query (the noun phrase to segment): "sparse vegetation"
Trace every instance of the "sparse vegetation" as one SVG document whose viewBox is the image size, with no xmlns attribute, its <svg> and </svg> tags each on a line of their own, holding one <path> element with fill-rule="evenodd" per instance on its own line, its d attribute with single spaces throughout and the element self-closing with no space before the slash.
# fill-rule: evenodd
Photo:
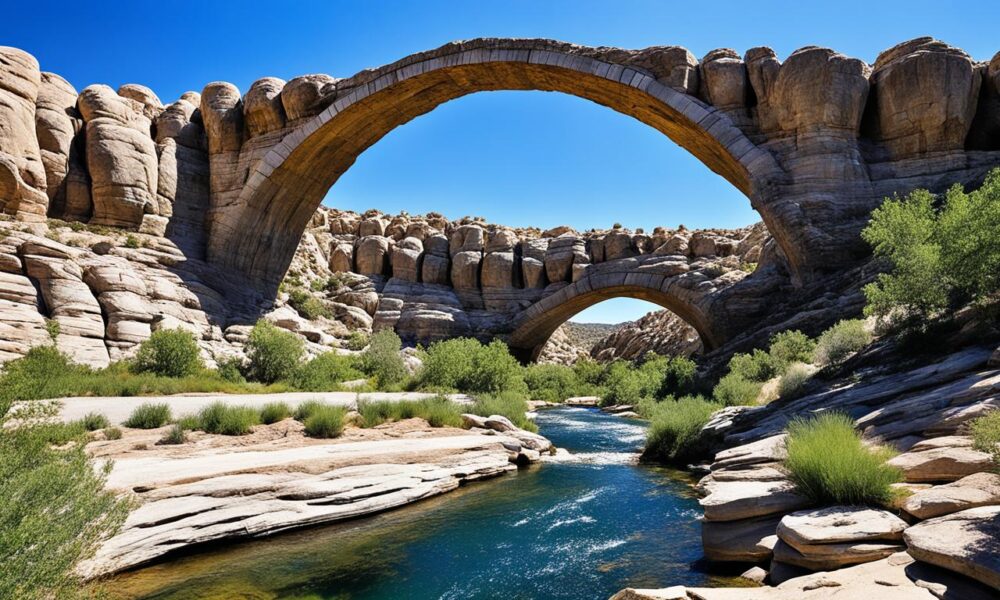
<svg viewBox="0 0 1000 600">
<path fill-rule="evenodd" d="M 750 405 L 755 404 L 760 393 L 763 384 L 761 382 L 748 380 L 734 373 L 730 373 L 720 379 L 713 389 L 712 394 L 714 400 L 725 406 Z"/>
<path fill-rule="evenodd" d="M 328 306 L 320 299 L 314 296 L 304 289 L 298 288 L 293 288 L 289 290 L 289 305 L 297 311 L 300 316 L 309 320 L 314 320 L 323 317 L 331 317 L 331 312 Z"/>
<path fill-rule="evenodd" d="M 791 364 L 786 370 L 779 381 L 778 390 L 778 394 L 781 399 L 787 400 L 796 398 L 801 394 L 803 389 L 810 379 L 812 375 L 812 369 L 804 363 L 797 362 Z"/>
<path fill-rule="evenodd" d="M 362 418 L 361 423 L 363 427 L 369 428 L 388 422 L 394 422 L 411 418 L 421 418 L 425 420 L 433 427 L 462 427 L 462 421 L 461 416 L 462 412 L 459 406 L 447 398 L 442 396 L 412 401 L 383 401 L 367 400 L 358 402 L 358 410 Z"/>
<path fill-rule="evenodd" d="M 198 428 L 208 433 L 234 436 L 250 434 L 252 427 L 260 422 L 260 414 L 256 409 L 246 406 L 232 406 L 220 401 L 208 405 L 199 412 L 198 419 Z"/>
<path fill-rule="evenodd" d="M 110 424 L 107 418 L 103 414 L 91 412 L 84 416 L 81 422 L 85 430 L 90 432 L 108 428 Z"/>
<path fill-rule="evenodd" d="M 316 407 L 311 413 L 303 422 L 304 428 L 307 435 L 311 437 L 322 438 L 337 438 L 343 433 L 345 417 L 347 412 L 346 408 L 338 406 L 321 405 Z"/>
<path fill-rule="evenodd" d="M 130 249 L 135 249 L 139 248 L 141 244 L 139 240 L 136 236 L 132 234 L 128 234 L 125 239 L 123 246 Z"/>
<path fill-rule="evenodd" d="M 975 449 L 984 452 L 990 453 L 999 470 L 1000 468 L 1000 410 L 993 410 L 987 414 L 972 421 L 970 427 Z"/>
<path fill-rule="evenodd" d="M 290 375 L 288 380 L 291 385 L 299 390 L 316 392 L 337 390 L 343 381 L 363 378 L 364 374 L 356 368 L 358 361 L 354 356 L 337 355 L 333 352 L 326 352 L 306 362 L 299 364 Z"/>
<path fill-rule="evenodd" d="M 155 331 L 150 338 L 141 343 L 133 367 L 137 373 L 147 372 L 166 377 L 180 378 L 194 375 L 204 369 L 204 365 L 202 361 L 197 343 L 192 333 L 179 329 Z"/>
<path fill-rule="evenodd" d="M 123 435 L 121 430 L 117 427 L 110 427 L 103 430 L 103 433 L 106 440 L 117 440 L 121 439 Z"/>
<path fill-rule="evenodd" d="M 61 328 L 59 321 L 52 319 L 47 318 L 45 321 L 45 327 L 48 334 L 51 340 L 55 342 L 60 334 Z"/>
<path fill-rule="evenodd" d="M 347 349 L 354 351 L 361 351 L 369 344 L 370 338 L 369 334 L 363 331 L 352 331 L 348 337 L 346 345 Z"/>
<path fill-rule="evenodd" d="M 493 395 L 482 395 L 476 398 L 475 402 L 467 408 L 466 412 L 477 415 L 486 417 L 494 415 L 500 415 L 505 417 L 518 427 L 531 432 L 537 432 L 537 425 L 526 416 L 528 406 L 522 393 L 508 391 Z"/>
<path fill-rule="evenodd" d="M 187 442 L 187 435 L 184 428 L 179 424 L 173 424 L 157 443 L 161 445 L 179 445 Z"/>
<path fill-rule="evenodd" d="M 799 492 L 821 505 L 888 505 L 894 496 L 891 484 L 902 481 L 902 473 L 885 462 L 894 453 L 883 447 L 869 447 L 864 444 L 851 419 L 845 415 L 834 413 L 825 413 L 810 419 L 796 419 L 789 424 L 787 442 L 788 456 L 784 464 Z"/>
<path fill-rule="evenodd" d="M 171 419 L 171 412 L 169 406 L 164 403 L 143 403 L 134 409 L 127 420 L 123 423 L 126 427 L 142 429 L 153 429 L 161 427 L 168 423 Z"/>
<path fill-rule="evenodd" d="M 387 329 L 374 334 L 367 349 L 360 354 L 358 366 L 361 371 L 367 375 L 374 378 L 379 388 L 390 388 L 402 383 L 409 375 L 400 352 L 401 348 L 401 340 L 394 331 Z"/>
<path fill-rule="evenodd" d="M 860 350 L 871 343 L 871 335 L 864 327 L 863 321 L 857 320 L 842 320 L 822 333 L 818 338 L 814 354 L 814 360 L 817 364 L 824 365 L 837 364 L 844 361 L 852 354 Z"/>
<path fill-rule="evenodd" d="M 279 422 L 290 417 L 292 413 L 292 411 L 288 404 L 284 402 L 273 402 L 267 404 L 261 408 L 259 420 L 263 424 L 267 425 Z"/>
</svg>

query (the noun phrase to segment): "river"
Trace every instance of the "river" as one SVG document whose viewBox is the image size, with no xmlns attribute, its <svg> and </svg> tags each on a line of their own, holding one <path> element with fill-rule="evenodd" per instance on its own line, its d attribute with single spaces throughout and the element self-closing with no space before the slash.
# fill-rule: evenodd
<svg viewBox="0 0 1000 600">
<path fill-rule="evenodd" d="M 538 413 L 539 432 L 575 455 L 573 461 L 547 462 L 496 479 L 475 483 L 443 496 L 369 518 L 205 550 L 122 575 L 108 584 L 116 596 L 132 599 L 227 599 L 364 600 L 500 598 L 506 599 L 604 599 L 623 587 L 662 587 L 675 584 L 706 585 L 711 578 L 697 567 L 701 554 L 698 504 L 687 483 L 674 471 L 638 464 L 635 459 L 644 437 L 645 424 L 581 408 L 555 408 Z"/>
</svg>

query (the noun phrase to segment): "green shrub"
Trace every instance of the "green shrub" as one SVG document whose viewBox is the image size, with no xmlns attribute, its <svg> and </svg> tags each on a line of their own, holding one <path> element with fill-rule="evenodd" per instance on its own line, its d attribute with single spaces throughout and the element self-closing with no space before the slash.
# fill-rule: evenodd
<svg viewBox="0 0 1000 600">
<path fill-rule="evenodd" d="M 347 411 L 345 407 L 324 405 L 316 408 L 304 421 L 304 428 L 307 435 L 311 437 L 322 438 L 334 438 L 338 437 L 342 434 L 344 427 L 344 422 Z"/>
<path fill-rule="evenodd" d="M 11 403 L 15 401 L 34 400 L 67 396 L 75 390 L 65 380 L 88 373 L 88 369 L 71 363 L 66 355 L 60 352 L 53 346 L 35 346 L 24 357 L 9 362 L 3 365 L 0 377 L 0 417 L 5 415 Z"/>
<path fill-rule="evenodd" d="M 528 388 L 531 399 L 550 402 L 560 402 L 570 397 L 578 396 L 583 394 L 581 383 L 578 379 L 576 372 L 570 366 L 555 364 L 533 364 L 524 369 L 524 380 Z"/>
<path fill-rule="evenodd" d="M 747 381 L 763 383 L 780 374 L 782 366 L 772 355 L 759 349 L 755 349 L 752 354 L 735 354 L 729 361 L 729 374 L 734 375 Z"/>
<path fill-rule="evenodd" d="M 347 349 L 354 351 L 362 351 L 369 343 L 370 337 L 366 332 L 360 331 L 354 331 L 348 336 L 346 345 Z"/>
<path fill-rule="evenodd" d="M 51 340 L 55 342 L 60 334 L 61 328 L 60 322 L 54 319 L 47 318 L 45 321 L 45 327 L 48 334 Z"/>
<path fill-rule="evenodd" d="M 242 360 L 237 357 L 230 357 L 217 362 L 218 366 L 217 373 L 222 380 L 234 383 L 245 383 L 246 379 L 243 374 L 244 365 Z"/>
<path fill-rule="evenodd" d="M 490 344 L 483 346 L 473 354 L 472 367 L 466 382 L 460 389 L 465 392 L 495 394 L 510 390 L 526 391 L 522 373 L 523 369 L 519 362 L 510 353 L 506 344 L 498 340 L 494 340 Z"/>
<path fill-rule="evenodd" d="M 207 433 L 236 436 L 250 434 L 253 426 L 259 423 L 260 416 L 257 410 L 248 406 L 231 406 L 219 401 L 204 407 L 199 413 L 199 428 Z"/>
<path fill-rule="evenodd" d="M 404 360 L 400 354 L 401 346 L 401 340 L 392 329 L 385 329 L 374 334 L 367 349 L 359 355 L 359 369 L 370 377 L 374 377 L 379 388 L 382 389 L 394 386 L 404 381 L 408 375 Z"/>
<path fill-rule="evenodd" d="M 779 398 L 787 400 L 799 397 L 812 376 L 812 369 L 807 365 L 803 363 L 792 363 L 786 370 L 779 381 L 778 388 L 778 394 Z"/>
<path fill-rule="evenodd" d="M 584 358 L 574 363 L 572 368 L 578 379 L 582 384 L 595 386 L 600 384 L 604 372 L 604 368 L 601 364 L 594 360 L 589 358 Z"/>
<path fill-rule="evenodd" d="M 663 398 L 670 396 L 679 396 L 691 391 L 695 381 L 697 365 L 693 360 L 680 356 L 674 356 L 667 360 L 664 373 L 659 388 L 656 393 L 656 397 Z"/>
<path fill-rule="evenodd" d="M 796 419 L 789 424 L 787 442 L 788 455 L 784 464 L 799 492 L 820 505 L 887 505 L 893 499 L 894 493 L 891 484 L 902 481 L 901 471 L 885 463 L 893 455 L 887 448 L 869 448 L 864 444 L 851 419 L 845 415 L 834 413 L 825 413 L 810 419 Z"/>
<path fill-rule="evenodd" d="M 875 255 L 887 260 L 892 272 L 879 275 L 878 279 L 864 288 L 867 300 L 866 313 L 892 322 L 905 321 L 912 317 L 925 319 L 970 301 L 977 302 L 994 299 L 1000 288 L 1000 236 L 995 235 L 1000 228 L 1000 169 L 993 169 L 978 190 L 966 194 L 959 184 L 949 189 L 939 210 L 935 208 L 937 199 L 926 190 L 917 190 L 902 198 L 888 199 L 872 213 L 872 219 L 861 235 L 873 247 Z"/>
<path fill-rule="evenodd" d="M 466 412 L 477 415 L 487 417 L 494 415 L 504 416 L 519 428 L 532 432 L 537 432 L 537 425 L 526 416 L 528 409 L 527 403 L 523 396 L 517 392 L 508 391 L 493 395 L 487 394 L 478 396 L 472 405 L 466 407 Z"/>
<path fill-rule="evenodd" d="M 455 389 L 469 393 L 497 393 L 508 389 L 526 390 L 523 378 L 523 369 L 503 342 L 495 340 L 486 346 L 472 338 L 457 338 L 434 343 L 427 349 L 423 367 L 420 374 L 420 383 L 422 387 L 434 389 Z"/>
<path fill-rule="evenodd" d="M 300 316 L 309 320 L 314 320 L 323 317 L 327 317 L 331 316 L 330 310 L 324 302 L 302 289 L 297 288 L 289 290 L 289 304 L 298 312 Z"/>
<path fill-rule="evenodd" d="M 288 380 L 293 387 L 305 391 L 317 392 L 324 391 L 335 391 L 343 381 L 362 378 L 363 374 L 355 368 L 357 360 L 354 356 L 348 356 L 338 355 L 333 352 L 326 352 L 304 363 L 299 364 L 291 374 Z"/>
<path fill-rule="evenodd" d="M 714 401 L 726 406 L 747 405 L 752 405 L 756 403 L 759 394 L 763 385 L 761 382 L 749 380 L 735 373 L 730 373 L 720 379 L 718 383 L 713 389 L 712 394 Z"/>
<path fill-rule="evenodd" d="M 123 423 L 126 427 L 142 429 L 153 429 L 161 427 L 168 423 L 171 419 L 171 412 L 169 406 L 164 403 L 143 403 L 134 409 L 128 419 Z"/>
<path fill-rule="evenodd" d="M 36 599 L 88 597 L 73 570 L 79 561 L 92 555 L 103 540 L 117 532 L 127 515 L 130 507 L 128 501 L 104 489 L 109 467 L 96 468 L 80 443 L 57 449 L 51 446 L 44 428 L 32 426 L 7 428 L 0 422 L 0 554 L 0 598 Z"/>
<path fill-rule="evenodd" d="M 782 369 L 793 363 L 806 363 L 811 362 L 815 348 L 815 342 L 803 333 L 795 329 L 778 333 L 771 337 L 770 342 L 769 354 Z"/>
<path fill-rule="evenodd" d="M 161 438 L 157 443 L 161 445 L 177 445 L 187 443 L 187 436 L 183 427 L 179 424 L 174 424 Z"/>
<path fill-rule="evenodd" d="M 975 449 L 992 454 L 995 463 L 1000 467 L 1000 410 L 993 410 L 987 414 L 972 421 L 970 427 Z"/>
<path fill-rule="evenodd" d="M 291 416 L 292 411 L 288 404 L 284 402 L 273 402 L 267 404 L 261 408 L 259 419 L 261 423 L 267 425 L 279 422 Z"/>
<path fill-rule="evenodd" d="M 644 380 L 644 376 L 629 363 L 621 360 L 617 360 L 607 365 L 602 380 L 603 393 L 601 397 L 601 406 L 636 404 L 642 396 Z"/>
<path fill-rule="evenodd" d="M 135 372 L 147 372 L 166 377 L 182 377 L 192 375 L 204 368 L 197 343 L 194 337 L 190 332 L 178 329 L 172 330 L 162 330 L 154 332 L 149 339 L 141 343 L 133 365 Z"/>
<path fill-rule="evenodd" d="M 127 234 L 124 244 L 124 247 L 131 249 L 136 249 L 140 247 L 140 242 L 138 238 L 132 234 Z"/>
<path fill-rule="evenodd" d="M 250 379 L 266 383 L 272 383 L 289 377 L 298 365 L 304 353 L 304 345 L 301 339 L 293 333 L 281 330 L 266 320 L 259 320 L 251 331 L 246 346 L 248 361 L 247 371 Z"/>
<path fill-rule="evenodd" d="M 91 412 L 83 417 L 82 422 L 83 427 L 88 431 L 95 431 L 107 428 L 111 425 L 105 415 L 99 413 Z"/>
<path fill-rule="evenodd" d="M 871 335 L 865 330 L 863 320 L 842 320 L 824 332 L 819 336 L 814 354 L 814 360 L 817 364 L 824 365 L 837 364 L 843 361 L 849 356 L 867 346 L 871 341 Z"/>
<path fill-rule="evenodd" d="M 358 410 L 362 419 L 362 427 L 369 428 L 388 422 L 394 422 L 411 418 L 421 418 L 425 420 L 433 427 L 461 427 L 463 422 L 461 417 L 462 411 L 460 407 L 446 397 L 437 396 L 430 398 L 413 401 L 380 401 L 366 400 L 358 402 Z"/>
<path fill-rule="evenodd" d="M 708 423 L 713 413 L 723 407 L 718 404 L 706 401 L 700 397 L 685 397 L 675 401 L 668 399 L 645 408 L 649 413 L 650 422 L 644 452 L 645 457 L 668 463 L 683 465 L 692 460 L 699 458 L 701 453 L 708 449 L 701 435 L 704 425 Z"/>
<path fill-rule="evenodd" d="M 458 389 L 465 386 L 472 368 L 472 358 L 481 348 L 480 342 L 471 338 L 454 338 L 433 343 L 428 347 L 420 374 L 420 382 L 422 386 L 443 389 Z"/>
<path fill-rule="evenodd" d="M 123 434 L 121 430 L 117 427 L 110 427 L 103 430 L 105 439 L 110 440 L 118 440 L 122 438 Z"/>
<path fill-rule="evenodd" d="M 294 418 L 300 422 L 304 422 L 311 415 L 324 407 L 328 406 L 327 403 L 317 400 L 307 400 L 298 404 L 294 412 Z"/>
<path fill-rule="evenodd" d="M 198 414 L 186 414 L 177 419 L 175 423 L 185 430 L 197 430 L 201 428 L 201 420 Z"/>
</svg>

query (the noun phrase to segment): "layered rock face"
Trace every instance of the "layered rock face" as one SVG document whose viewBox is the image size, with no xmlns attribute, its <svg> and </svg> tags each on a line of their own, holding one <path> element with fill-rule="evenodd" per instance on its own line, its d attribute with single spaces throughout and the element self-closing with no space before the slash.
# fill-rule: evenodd
<svg viewBox="0 0 1000 600">
<path fill-rule="evenodd" d="M 595 343 L 588 353 L 595 359 L 605 362 L 619 358 L 627 360 L 638 360 L 650 351 L 663 356 L 690 356 L 702 350 L 702 343 L 696 331 L 673 313 L 665 310 L 650 313 L 636 321 L 623 324 L 619 329 Z"/>
</svg>

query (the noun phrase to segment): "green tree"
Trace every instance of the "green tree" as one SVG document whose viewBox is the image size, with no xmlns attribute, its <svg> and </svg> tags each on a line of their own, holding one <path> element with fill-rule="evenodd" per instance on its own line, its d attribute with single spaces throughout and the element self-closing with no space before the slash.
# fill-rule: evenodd
<svg viewBox="0 0 1000 600">
<path fill-rule="evenodd" d="M 150 338 L 141 343 L 134 364 L 134 371 L 139 372 L 148 372 L 167 377 L 181 377 L 193 375 L 204 368 L 197 343 L 192 333 L 178 329 L 160 330 L 153 333 Z"/>
<path fill-rule="evenodd" d="M 266 320 L 259 320 L 253 328 L 246 344 L 246 353 L 248 358 L 247 373 L 250 379 L 266 383 L 272 383 L 290 376 L 298 365 L 304 353 L 304 345 L 301 339 L 293 333 L 281 330 Z"/>
<path fill-rule="evenodd" d="M 402 345 L 400 339 L 396 333 L 390 329 L 385 329 L 374 334 L 371 338 L 368 348 L 360 354 L 358 367 L 368 376 L 374 377 L 380 387 L 390 387 L 401 383 L 408 375 L 405 363 L 400 353 Z"/>
</svg>

